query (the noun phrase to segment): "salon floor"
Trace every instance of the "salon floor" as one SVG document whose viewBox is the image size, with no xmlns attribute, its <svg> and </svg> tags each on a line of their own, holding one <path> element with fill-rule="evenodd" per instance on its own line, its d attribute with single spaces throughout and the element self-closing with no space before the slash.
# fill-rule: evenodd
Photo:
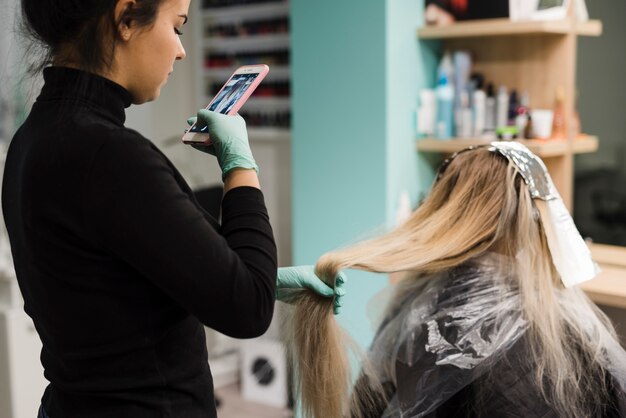
<svg viewBox="0 0 626 418">
<path fill-rule="evenodd" d="M 257 418 L 290 418 L 294 415 L 288 408 L 282 409 L 276 408 L 261 404 L 242 400 L 240 393 L 240 389 L 237 383 L 232 385 L 223 387 L 216 390 L 216 395 L 220 402 L 220 405 L 217 411 L 219 418 L 248 418 L 252 417 Z"/>
</svg>

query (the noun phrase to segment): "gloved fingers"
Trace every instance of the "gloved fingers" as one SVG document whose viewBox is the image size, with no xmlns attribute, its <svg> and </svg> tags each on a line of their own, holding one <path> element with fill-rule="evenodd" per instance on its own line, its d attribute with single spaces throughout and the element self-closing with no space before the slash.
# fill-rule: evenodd
<svg viewBox="0 0 626 418">
<path fill-rule="evenodd" d="M 341 287 L 336 287 L 334 291 L 333 309 L 335 315 L 339 314 L 342 306 L 343 306 L 343 299 L 346 293 L 346 291 Z"/>
<path fill-rule="evenodd" d="M 187 121 L 186 121 L 189 126 L 192 126 L 197 120 L 197 116 L 193 116 L 189 118 L 188 117 Z"/>
<path fill-rule="evenodd" d="M 242 116 L 238 114 L 234 115 L 227 115 L 205 109 L 200 109 L 197 114 L 198 119 L 201 120 L 204 124 L 210 128 L 217 124 L 224 126 L 230 126 L 234 125 L 241 129 L 241 128 L 245 129 L 246 126 L 245 121 Z"/>
<path fill-rule="evenodd" d="M 313 275 L 313 278 L 305 283 L 306 287 L 325 297 L 334 297 L 334 290 L 315 275 Z"/>
<path fill-rule="evenodd" d="M 335 280 L 335 285 L 336 287 L 340 287 L 344 285 L 348 281 L 347 277 L 343 272 L 339 272 L 336 277 Z"/>
</svg>

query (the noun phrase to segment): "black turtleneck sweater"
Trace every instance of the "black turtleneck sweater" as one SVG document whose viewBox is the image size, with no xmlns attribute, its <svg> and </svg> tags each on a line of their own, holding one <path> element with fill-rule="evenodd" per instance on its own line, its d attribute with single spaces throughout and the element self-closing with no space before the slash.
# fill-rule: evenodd
<svg viewBox="0 0 626 418">
<path fill-rule="evenodd" d="M 259 336 L 268 328 L 273 312 L 277 262 L 275 245 L 262 193 L 256 188 L 242 187 L 231 190 L 223 197 L 221 226 L 200 208 L 187 184 L 171 163 L 150 141 L 124 126 L 125 110 L 131 103 L 130 94 L 120 86 L 104 78 L 76 70 L 54 67 L 44 70 L 45 84 L 27 119 L 12 139 L 5 166 L 2 202 L 19 285 L 25 301 L 25 310 L 32 318 L 43 343 L 41 358 L 49 384 L 42 402 L 50 418 L 97 417 L 180 417 L 188 418 L 216 416 L 203 324 L 230 336 L 243 338 Z"/>
</svg>

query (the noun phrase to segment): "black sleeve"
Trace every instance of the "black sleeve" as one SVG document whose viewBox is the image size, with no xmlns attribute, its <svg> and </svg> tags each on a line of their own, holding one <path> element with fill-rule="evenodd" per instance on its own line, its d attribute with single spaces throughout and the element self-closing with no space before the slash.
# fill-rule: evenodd
<svg viewBox="0 0 626 418">
<path fill-rule="evenodd" d="M 250 187 L 235 188 L 226 194 L 222 203 L 222 225 L 220 231 L 216 231 L 203 212 L 181 187 L 166 159 L 144 138 L 127 130 L 120 130 L 120 134 L 103 142 L 95 157 L 88 177 L 84 183 L 84 220 L 86 229 L 93 235 L 95 244 L 108 251 L 125 262 L 155 284 L 179 304 L 206 325 L 227 335 L 240 338 L 254 337 L 263 334 L 271 321 L 274 305 L 277 262 L 275 242 L 261 191 Z"/>
</svg>

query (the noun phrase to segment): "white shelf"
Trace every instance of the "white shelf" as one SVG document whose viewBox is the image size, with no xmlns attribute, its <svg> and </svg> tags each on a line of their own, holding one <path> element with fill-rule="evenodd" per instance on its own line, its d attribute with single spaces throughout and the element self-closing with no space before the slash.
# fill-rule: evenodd
<svg viewBox="0 0 626 418">
<path fill-rule="evenodd" d="M 261 127 L 247 127 L 248 134 L 251 141 L 287 141 L 291 140 L 291 130 L 287 128 Z"/>
<path fill-rule="evenodd" d="M 289 80 L 291 71 L 289 66 L 270 66 L 270 70 L 264 82 L 270 81 L 285 80 Z M 227 68 L 206 68 L 203 75 L 217 80 L 224 81 L 232 74 L 235 68 L 225 67 Z"/>
<path fill-rule="evenodd" d="M 202 10 L 202 17 L 206 23 L 220 23 L 237 22 L 253 20 L 261 20 L 266 18 L 285 17 L 289 17 L 289 4 L 286 0 L 281 2 L 269 3 L 256 5 L 236 6 L 225 7 L 206 9 Z"/>
<path fill-rule="evenodd" d="M 230 38 L 224 37 L 223 38 L 213 37 L 205 38 L 204 47 L 212 51 L 227 51 L 232 53 L 237 52 L 258 52 L 270 50 L 287 50 L 290 46 L 290 38 L 288 33 L 275 34 L 259 36 L 237 37 Z"/>
<path fill-rule="evenodd" d="M 267 109 L 286 110 L 290 109 L 291 105 L 291 97 L 252 97 L 246 102 L 245 107 L 249 109 L 258 109 L 262 110 Z"/>
</svg>

